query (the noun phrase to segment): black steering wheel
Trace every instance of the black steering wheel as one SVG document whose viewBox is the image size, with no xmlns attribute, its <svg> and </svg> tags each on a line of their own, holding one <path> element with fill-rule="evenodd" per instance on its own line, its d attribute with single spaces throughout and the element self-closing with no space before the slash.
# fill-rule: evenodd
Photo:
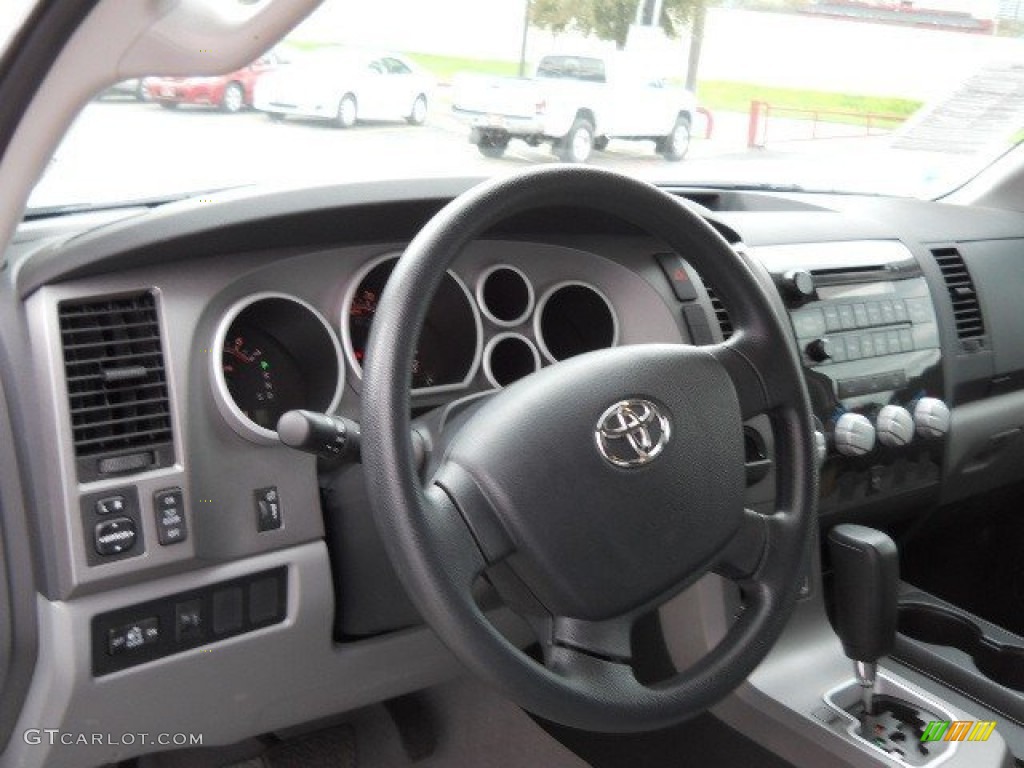
<svg viewBox="0 0 1024 768">
<path fill-rule="evenodd" d="M 702 712 L 739 685 L 767 653 L 795 605 L 814 518 L 817 483 L 810 404 L 796 352 L 764 270 L 733 250 L 712 227 L 680 200 L 644 182 L 602 170 L 558 165 L 484 183 L 459 197 L 437 214 L 408 246 L 389 279 L 370 334 L 363 385 L 362 454 L 373 513 L 394 566 L 418 609 L 448 647 L 472 671 L 531 712 L 566 725 L 600 731 L 632 731 L 663 727 Z M 436 473 L 425 485 L 417 475 L 410 432 L 410 389 L 415 347 L 428 307 L 446 269 L 464 247 L 500 221 L 530 209 L 581 205 L 634 223 L 689 260 L 718 291 L 736 331 L 727 342 L 707 347 L 661 344 L 626 346 L 581 355 L 537 372 L 495 394 L 465 421 L 450 440 Z M 634 621 L 712 570 L 741 584 L 745 608 L 718 645 L 697 663 L 664 682 L 643 685 L 633 673 L 630 637 Z M 743 508 L 745 481 L 743 421 L 763 412 L 771 417 L 775 440 L 777 476 L 776 512 L 766 516 Z M 474 583 L 489 573 L 530 614 L 545 652 L 541 664 L 500 635 L 473 598 Z"/>
</svg>

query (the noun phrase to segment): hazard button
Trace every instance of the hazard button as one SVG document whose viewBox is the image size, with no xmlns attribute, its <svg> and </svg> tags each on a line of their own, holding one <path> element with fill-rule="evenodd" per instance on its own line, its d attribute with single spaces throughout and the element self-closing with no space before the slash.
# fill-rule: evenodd
<svg viewBox="0 0 1024 768">
<path fill-rule="evenodd" d="M 693 301 L 697 299 L 697 292 L 692 280 L 690 270 L 681 257 L 673 253 L 661 253 L 654 255 L 667 278 L 677 299 L 681 301 Z"/>
</svg>

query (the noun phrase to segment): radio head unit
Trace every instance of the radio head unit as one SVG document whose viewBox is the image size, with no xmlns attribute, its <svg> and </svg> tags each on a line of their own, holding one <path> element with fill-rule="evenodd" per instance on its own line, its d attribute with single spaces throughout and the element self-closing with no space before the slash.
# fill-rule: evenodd
<svg viewBox="0 0 1024 768">
<path fill-rule="evenodd" d="M 804 369 L 815 416 L 828 441 L 828 455 L 822 470 L 821 511 L 827 512 L 863 503 L 868 499 L 934 485 L 938 480 L 949 412 L 944 403 L 940 337 L 933 301 L 920 266 L 907 247 L 894 240 L 758 247 L 749 250 L 772 275 L 785 302 Z"/>
</svg>

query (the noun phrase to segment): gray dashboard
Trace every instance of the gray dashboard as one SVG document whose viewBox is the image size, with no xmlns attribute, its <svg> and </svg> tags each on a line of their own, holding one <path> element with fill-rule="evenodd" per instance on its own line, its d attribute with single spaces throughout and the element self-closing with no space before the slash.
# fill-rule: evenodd
<svg viewBox="0 0 1024 768">
<path fill-rule="evenodd" d="M 0 624 L 0 658 L 18 659 L 20 675 L 0 676 L 0 713 L 22 712 L 17 730 L 35 723 L 81 731 L 115 719 L 129 730 L 149 730 L 153 722 L 174 715 L 174 730 L 203 730 L 214 744 L 300 723 L 431 684 L 457 672 L 459 667 L 428 629 L 413 625 L 365 637 L 339 638 L 338 552 L 314 458 L 233 425 L 217 375 L 229 320 L 239 305 L 263 295 L 295 298 L 321 318 L 337 344 L 335 413 L 359 421 L 360 377 L 348 323 L 355 289 L 376 263 L 396 254 L 433 212 L 472 181 L 420 181 L 408 184 L 369 184 L 264 193 L 242 189 L 209 203 L 185 202 L 154 208 L 26 222 L 7 255 L 0 311 L 3 387 L 18 435 L 13 439 L 26 505 L 4 498 L 0 579 L 14 622 Z M 935 318 L 939 396 L 953 406 L 954 427 L 940 453 L 941 472 L 913 496 L 894 496 L 892 506 L 933 503 L 1019 479 L 1024 449 L 1024 354 L 1017 303 L 1024 290 L 1024 222 L 1019 215 L 892 199 L 679 189 L 683 204 L 695 206 L 736 246 L 757 250 L 812 244 L 895 244 L 918 266 Z M 655 256 L 664 249 L 626 223 L 604 220 L 580 210 L 539 211 L 507 223 L 460 255 L 453 268 L 475 322 L 472 365 L 456 385 L 415 392 L 412 406 L 423 411 L 496 386 L 486 355 L 506 336 L 516 336 L 540 366 L 553 363 L 538 317 L 545 299 L 561 286 L 585 284 L 608 305 L 614 327 L 611 344 L 721 341 L 728 321 L 696 274 L 685 272 L 694 294 L 681 301 Z M 76 464 L 60 313 L 62 305 L 145 294 L 154 296 L 169 406 L 170 454 L 160 465 L 83 481 Z M 95 672 L 98 617 L 111 615 L 132 623 L 131 606 L 220 599 L 220 588 L 275 569 L 287 571 L 274 622 L 255 621 L 201 646 L 186 644 L 100 676 Z M 93 551 L 99 521 L 84 508 L 129 486 L 137 496 L 138 550 L 98 561 Z M 955 311 L 936 250 L 957 250 L 972 279 L 986 328 L 979 343 L 966 344 L 957 336 Z M 512 322 L 497 321 L 481 302 L 481 279 L 502 264 L 521 272 L 530 285 L 530 307 Z M 10 741 L 2 765 L 74 765 L 82 754 Z M 171 488 L 181 491 L 182 540 L 161 544 L 159 494 Z M 279 501 L 277 527 L 263 528 L 259 493 L 272 487 Z M 145 749 L 107 745 L 89 754 L 95 762 L 120 760 Z M 363 524 L 346 528 L 347 536 L 365 536 L 370 559 L 384 556 Z M 771 478 L 754 482 L 748 492 L 755 503 L 771 498 Z M 220 696 L 196 703 L 191 692 L 213 679 Z M 514 637 L 527 637 L 511 614 L 499 612 L 496 619 Z M 347 514 L 367 518 L 355 494 L 342 504 Z M 16 723 L 0 717 L 0 742 Z M 129 714 L 122 701 L 147 702 Z"/>
</svg>

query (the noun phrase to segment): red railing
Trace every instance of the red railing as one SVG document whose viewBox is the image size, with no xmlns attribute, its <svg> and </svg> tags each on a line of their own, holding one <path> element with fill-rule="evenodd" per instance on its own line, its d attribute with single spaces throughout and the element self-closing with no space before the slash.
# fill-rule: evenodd
<svg viewBox="0 0 1024 768">
<path fill-rule="evenodd" d="M 769 136 L 769 123 L 771 118 L 783 116 L 787 121 L 787 135 L 776 132 L 776 141 L 795 141 L 831 138 L 851 138 L 885 134 L 906 120 L 905 116 L 881 113 L 834 110 L 815 110 L 775 106 L 763 101 L 751 101 L 748 129 L 748 148 L 762 148 L 767 145 Z"/>
</svg>

